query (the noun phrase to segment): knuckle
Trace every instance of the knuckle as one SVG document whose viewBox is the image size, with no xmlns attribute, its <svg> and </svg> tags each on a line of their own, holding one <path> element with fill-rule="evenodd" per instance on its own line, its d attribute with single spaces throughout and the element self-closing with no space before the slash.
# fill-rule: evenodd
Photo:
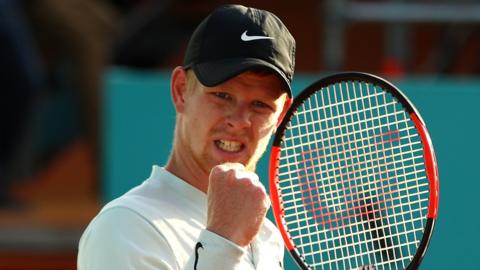
<svg viewBox="0 0 480 270">
<path fill-rule="evenodd" d="M 226 176 L 230 179 L 234 179 L 238 178 L 237 175 L 237 173 L 235 169 L 233 168 L 228 168 L 225 172 Z"/>
<path fill-rule="evenodd" d="M 263 187 L 255 185 L 252 186 L 254 186 L 252 190 L 253 193 L 257 199 L 262 200 L 266 199 L 267 197 L 267 195 L 265 189 Z"/>
<path fill-rule="evenodd" d="M 261 186 L 259 186 L 257 187 L 257 191 L 259 195 L 259 196 L 263 197 L 261 198 L 263 199 L 267 198 L 267 194 L 265 189 Z"/>
</svg>

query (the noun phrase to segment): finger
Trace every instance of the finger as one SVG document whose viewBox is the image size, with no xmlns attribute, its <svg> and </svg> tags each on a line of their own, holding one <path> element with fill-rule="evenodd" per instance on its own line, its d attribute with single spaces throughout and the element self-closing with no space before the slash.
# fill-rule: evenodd
<svg viewBox="0 0 480 270">
<path fill-rule="evenodd" d="M 247 179 L 255 183 L 259 183 L 260 182 L 259 178 L 257 174 L 253 172 L 244 170 L 235 170 L 235 177 L 239 180 L 247 180 Z"/>
<path fill-rule="evenodd" d="M 238 163 L 222 163 L 224 164 L 220 164 L 213 167 L 210 172 L 210 177 L 213 175 L 222 174 L 226 173 L 230 171 L 235 170 L 244 171 L 245 169 L 245 168 L 242 164 Z"/>
<path fill-rule="evenodd" d="M 224 169 L 227 170 L 232 169 L 236 170 L 245 171 L 246 169 L 244 165 L 240 163 L 234 162 L 228 162 L 218 165 L 219 166 Z"/>
</svg>

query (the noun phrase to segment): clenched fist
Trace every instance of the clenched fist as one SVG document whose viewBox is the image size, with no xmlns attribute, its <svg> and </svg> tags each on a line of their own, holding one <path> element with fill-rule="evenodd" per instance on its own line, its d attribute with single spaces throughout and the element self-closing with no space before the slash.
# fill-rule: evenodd
<svg viewBox="0 0 480 270">
<path fill-rule="evenodd" d="M 249 245 L 253 240 L 259 231 L 263 223 L 267 211 L 270 206 L 270 201 L 267 195 L 264 187 L 260 182 L 258 176 L 253 172 L 247 171 L 243 165 L 239 163 L 225 163 L 212 168 L 209 178 L 209 184 L 207 193 L 208 201 L 208 208 L 207 229 L 243 247 Z"/>
</svg>

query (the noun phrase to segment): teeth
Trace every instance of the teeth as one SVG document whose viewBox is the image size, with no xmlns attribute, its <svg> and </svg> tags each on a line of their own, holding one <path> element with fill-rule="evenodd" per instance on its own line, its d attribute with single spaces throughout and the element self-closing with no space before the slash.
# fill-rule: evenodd
<svg viewBox="0 0 480 270">
<path fill-rule="evenodd" d="M 230 152 L 236 152 L 240 150 L 242 146 L 242 144 L 238 142 L 222 140 L 218 140 L 217 143 L 218 147 L 222 149 L 223 150 Z"/>
</svg>

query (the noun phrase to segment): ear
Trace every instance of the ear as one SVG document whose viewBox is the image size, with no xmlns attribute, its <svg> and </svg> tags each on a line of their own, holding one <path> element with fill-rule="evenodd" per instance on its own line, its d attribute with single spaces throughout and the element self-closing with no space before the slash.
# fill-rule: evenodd
<svg viewBox="0 0 480 270">
<path fill-rule="evenodd" d="M 177 113 L 182 112 L 184 111 L 185 107 L 185 96 L 187 84 L 186 72 L 182 67 L 178 66 L 172 71 L 170 84 L 172 100 Z"/>
</svg>

